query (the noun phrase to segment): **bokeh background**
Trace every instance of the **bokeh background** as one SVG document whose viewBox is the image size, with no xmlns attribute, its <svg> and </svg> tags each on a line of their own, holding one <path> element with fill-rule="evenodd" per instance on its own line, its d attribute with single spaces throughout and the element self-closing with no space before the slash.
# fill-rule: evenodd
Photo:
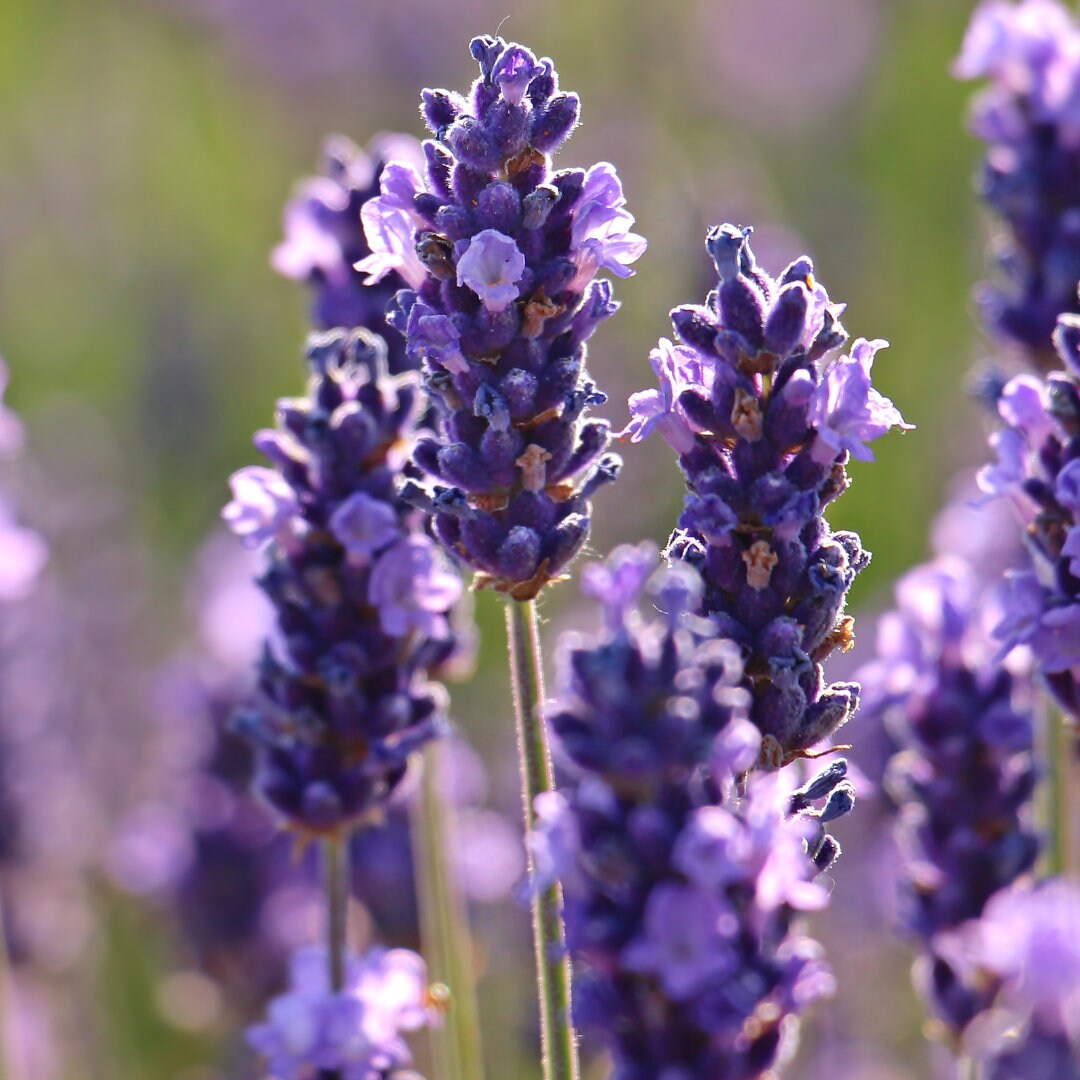
<svg viewBox="0 0 1080 1080">
<path fill-rule="evenodd" d="M 985 231 L 971 186 L 978 148 L 962 127 L 968 91 L 947 73 L 972 5 L 966 0 L 562 0 L 529 5 L 490 0 L 4 0 L 0 7 L 0 349 L 12 371 L 8 399 L 28 425 L 28 451 L 1 476 L 23 519 L 47 537 L 52 561 L 33 595 L 0 611 L 0 774 L 4 782 L 0 879 L 11 955 L 3 988 L 11 1079 L 222 1080 L 260 1075 L 235 1034 L 255 1003 L 206 976 L 186 947 L 163 883 L 189 843 L 165 807 L 206 737 L 207 707 L 170 681 L 179 664 L 242 671 L 260 624 L 243 585 L 251 569 L 215 537 L 231 471 L 255 461 L 250 433 L 270 423 L 275 398 L 302 390 L 306 295 L 270 269 L 267 255 L 281 237 L 281 209 L 297 179 L 315 171 L 323 136 L 338 131 L 361 142 L 386 129 L 421 133 L 416 106 L 421 86 L 466 87 L 475 74 L 468 38 L 497 30 L 555 59 L 564 86 L 582 95 L 584 120 L 558 164 L 616 163 L 649 250 L 617 292 L 624 309 L 592 340 L 590 369 L 610 397 L 605 413 L 621 427 L 627 394 L 652 382 L 647 358 L 674 304 L 700 299 L 710 285 L 704 227 L 726 220 L 755 225 L 758 258 L 773 271 L 806 250 L 853 334 L 889 339 L 874 379 L 918 430 L 875 443 L 876 463 L 852 466 L 853 487 L 832 511 L 833 526 L 858 529 L 875 556 L 853 593 L 856 613 L 884 604 L 896 575 L 926 554 L 928 523 L 956 472 L 983 458 L 980 414 L 962 385 L 981 350 L 968 292 L 985 268 Z M 839 995 L 809 1023 L 790 1076 L 894 1080 L 931 1075 L 903 949 L 886 935 L 888 857 L 871 802 L 840 830 L 850 853 L 835 871 L 837 902 L 820 926 L 839 976 Z M 510 898 L 486 902 L 479 941 L 487 1050 L 493 1076 L 534 1076 L 525 918 Z M 488 801 L 512 817 L 514 793 L 501 611 L 490 595 L 476 598 L 482 641 L 474 679 L 453 689 L 454 716 L 489 765 Z M 682 486 L 668 448 L 657 440 L 625 449 L 626 477 L 598 499 L 593 552 L 649 537 L 663 542 L 681 506 Z M 545 603 L 548 639 L 581 622 L 574 586 L 559 586 Z M 278 915 L 293 938 L 310 936 L 310 913 L 300 904 Z M 377 937 L 377 920 L 356 912 L 354 922 Z M 873 635 L 861 635 L 854 660 L 868 656 Z"/>
</svg>

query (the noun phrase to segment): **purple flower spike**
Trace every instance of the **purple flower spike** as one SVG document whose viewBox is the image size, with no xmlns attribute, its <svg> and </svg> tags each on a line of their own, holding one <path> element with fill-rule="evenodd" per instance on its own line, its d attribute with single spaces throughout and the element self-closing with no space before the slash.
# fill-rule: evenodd
<svg viewBox="0 0 1080 1080">
<path fill-rule="evenodd" d="M 518 600 L 531 599 L 562 573 L 588 538 L 591 494 L 617 477 L 621 462 L 608 451 L 609 425 L 585 415 L 605 400 L 585 371 L 585 342 L 617 308 L 609 281 L 596 279 L 603 272 L 624 278 L 646 244 L 629 230 L 633 221 L 613 166 L 554 170 L 550 154 L 567 138 L 578 119 L 579 99 L 560 90 L 553 63 L 501 38 L 484 36 L 470 43 L 481 73 L 468 98 L 443 90 L 424 91 L 422 112 L 435 139 L 424 144 L 427 166 L 423 178 L 402 172 L 384 181 L 382 194 L 363 208 L 371 256 L 359 264 L 376 281 L 392 268 L 411 286 L 397 294 L 387 317 L 407 337 L 407 355 L 419 366 L 442 419 L 436 436 L 417 443 L 413 459 L 426 484 L 411 484 L 407 497 L 434 515 L 433 534 L 453 556 L 475 571 L 477 587 L 492 587 Z"/>
<path fill-rule="evenodd" d="M 364 287 L 364 275 L 353 266 L 371 253 L 360 217 L 364 204 L 379 196 L 380 182 L 390 161 L 397 160 L 419 169 L 423 161 L 419 143 L 406 135 L 380 135 L 364 151 L 342 136 L 328 138 L 323 149 L 323 175 L 301 182 L 283 214 L 284 239 L 270 256 L 273 267 L 284 276 L 306 283 L 310 291 L 312 323 L 319 329 L 363 327 L 387 336 L 389 368 L 392 374 L 409 368 L 402 339 L 389 331 L 385 319 L 386 304 L 405 281 L 389 267 L 377 288 Z"/>
<path fill-rule="evenodd" d="M 486 310 L 495 313 L 503 312 L 521 293 L 516 284 L 521 279 L 525 269 L 525 257 L 511 238 L 495 230 L 489 229 L 474 235 L 457 263 L 457 284 L 469 287 L 477 294 Z"/>
<path fill-rule="evenodd" d="M 255 549 L 273 540 L 285 540 L 298 507 L 293 489 L 273 470 L 258 466 L 249 466 L 237 471 L 230 479 L 234 499 L 223 509 L 222 516 L 227 525 L 246 547 Z"/>
<path fill-rule="evenodd" d="M 640 607 L 628 609 L 623 589 L 598 589 L 606 626 L 598 639 L 571 638 L 561 650 L 556 705 L 549 716 L 565 761 L 563 789 L 537 807 L 540 833 L 532 845 L 563 884 L 568 948 L 575 961 L 574 1016 L 584 1035 L 593 1035 L 611 1054 L 614 1077 L 636 1080 L 658 1077 L 754 1079 L 782 1057 L 803 1009 L 832 988 L 818 945 L 799 934 L 798 912 L 823 907 L 828 893 L 813 878 L 839 851 L 820 825 L 829 812 L 810 805 L 825 798 L 836 804 L 844 770 L 842 761 L 794 795 L 781 777 L 756 776 L 739 786 L 735 776 L 756 762 L 760 735 L 745 717 L 752 697 L 742 686 L 741 650 L 701 617 L 648 617 Z M 663 593 L 665 571 L 660 571 L 646 591 Z"/>
<path fill-rule="evenodd" d="M 366 330 L 312 336 L 307 350 L 312 373 L 307 397 L 279 401 L 277 430 L 259 438 L 277 468 L 244 470 L 233 479 L 237 498 L 225 514 L 245 542 L 267 542 L 265 571 L 258 582 L 277 610 L 277 625 L 260 662 L 258 697 L 234 722 L 259 752 L 256 790 L 294 829 L 318 834 L 350 828 L 362 817 L 383 806 L 404 776 L 410 753 L 442 731 L 445 694 L 425 679 L 428 669 L 447 660 L 454 649 L 446 614 L 461 594 L 461 583 L 396 494 L 395 481 L 402 461 L 397 446 L 412 437 L 419 400 L 418 376 L 412 372 L 392 377 L 385 371 L 385 345 Z"/>
<path fill-rule="evenodd" d="M 938 937 L 979 916 L 993 899 L 1032 871 L 1040 845 L 1032 820 L 1032 796 L 1036 780 L 1029 688 L 1001 665 L 980 618 L 988 587 L 980 589 L 974 568 L 954 556 L 910 571 L 897 586 L 898 610 L 887 615 L 879 625 L 877 659 L 858 673 L 865 685 L 865 711 L 886 723 L 898 746 L 886 769 L 886 786 L 898 808 L 895 828 L 901 859 L 899 915 L 902 930 L 917 939 L 924 952 L 919 967 L 930 976 L 920 980 L 928 1006 L 938 1021 L 956 1036 L 990 1003 L 985 991 L 959 971 Z"/>
<path fill-rule="evenodd" d="M 631 421 L 622 434 L 636 442 L 658 430 L 678 454 L 688 490 L 684 508 L 666 556 L 698 567 L 706 585 L 697 614 L 716 618 L 724 634 L 738 642 L 754 675 L 744 683 L 754 699 L 750 717 L 761 733 L 760 764 L 774 769 L 806 754 L 851 717 L 858 700 L 857 684 L 826 684 L 821 663 L 837 648 L 845 651 L 853 645 L 853 619 L 843 613 L 847 591 L 869 559 L 856 534 L 832 532 L 823 516 L 824 508 L 845 490 L 847 456 L 870 457 L 864 443 L 903 423 L 897 410 L 870 385 L 870 368 L 881 341 L 856 340 L 849 357 L 833 358 L 847 336 L 838 320 L 843 306 L 831 304 L 807 257 L 794 261 L 775 279 L 759 266 L 748 243 L 752 230 L 729 224 L 710 229 L 706 241 L 720 280 L 704 306 L 682 306 L 671 312 L 678 343 L 662 340 L 650 358 L 660 387 L 630 398 Z"/>
<path fill-rule="evenodd" d="M 1056 0 L 989 0 L 976 8 L 953 72 L 961 79 L 989 79 L 989 84 L 975 99 L 971 114 L 971 130 L 988 145 L 977 186 L 1004 228 L 993 246 L 1001 280 L 981 286 L 976 296 L 986 322 L 1005 339 L 1024 348 L 1036 365 L 1045 369 L 1055 362 L 1050 338 L 1059 312 L 1077 312 L 1076 282 L 1080 277 L 1080 74 L 1080 25 L 1067 7 Z"/>
<path fill-rule="evenodd" d="M 851 355 L 842 357 L 828 368 L 810 403 L 808 418 L 817 435 L 812 456 L 821 464 L 828 464 L 845 451 L 858 460 L 874 460 L 865 443 L 886 434 L 894 427 L 911 430 L 892 403 L 872 387 L 870 372 L 876 352 L 888 344 L 882 340 L 869 341 L 859 338 L 852 347 Z"/>
</svg>

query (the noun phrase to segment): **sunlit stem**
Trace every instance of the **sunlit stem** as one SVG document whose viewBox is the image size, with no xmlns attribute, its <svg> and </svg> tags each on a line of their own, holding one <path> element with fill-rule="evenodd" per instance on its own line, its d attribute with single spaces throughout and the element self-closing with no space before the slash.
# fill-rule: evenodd
<svg viewBox="0 0 1080 1080">
<path fill-rule="evenodd" d="M 1075 732 L 1068 718 L 1062 710 L 1051 704 L 1045 710 L 1045 753 L 1043 757 L 1047 770 L 1046 797 L 1046 813 L 1050 839 L 1046 855 L 1047 870 L 1052 877 L 1069 873 L 1073 870 L 1073 832 L 1071 787 Z"/>
<path fill-rule="evenodd" d="M 507 607 L 507 618 L 511 674 L 517 730 L 525 830 L 528 837 L 535 825 L 535 798 L 541 793 L 553 790 L 552 765 L 542 710 L 544 698 L 541 657 L 535 601 L 510 601 Z M 544 1080 L 577 1080 L 579 1074 L 576 1041 L 571 1019 L 571 976 L 561 912 L 562 906 L 561 889 L 557 883 L 533 896 L 531 902 L 540 1012 Z M 535 880 L 531 850 L 527 847 L 529 881 Z"/>
<path fill-rule="evenodd" d="M 322 850 L 326 913 L 326 940 L 331 990 L 336 993 L 344 989 L 347 945 L 347 913 L 349 894 L 349 848 L 347 835 L 335 835 L 323 841 Z"/>
<path fill-rule="evenodd" d="M 433 994 L 448 987 L 446 1024 L 433 1031 L 432 1048 L 436 1080 L 484 1080 L 472 936 L 465 899 L 446 859 L 456 844 L 454 808 L 450 801 L 440 797 L 438 770 L 443 748 L 438 742 L 429 745 L 424 751 L 420 797 L 413 816 L 413 834 L 424 949 L 436 985 Z"/>
</svg>

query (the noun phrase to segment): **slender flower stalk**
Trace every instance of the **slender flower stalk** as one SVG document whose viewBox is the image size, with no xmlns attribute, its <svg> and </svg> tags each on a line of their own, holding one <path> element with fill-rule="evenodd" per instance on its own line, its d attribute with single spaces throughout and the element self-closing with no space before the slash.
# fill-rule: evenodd
<svg viewBox="0 0 1080 1080">
<path fill-rule="evenodd" d="M 751 719 L 762 733 L 761 764 L 774 769 L 809 754 L 855 713 L 858 684 L 825 682 L 822 663 L 834 650 L 852 648 L 854 620 L 843 612 L 848 589 L 871 557 L 853 532 L 832 532 L 823 510 L 848 487 L 847 459 L 871 460 L 867 443 L 896 427 L 907 428 L 897 409 L 871 386 L 871 366 L 886 341 L 856 339 L 848 355 L 836 356 L 847 335 L 838 319 L 843 307 L 831 303 L 807 256 L 795 260 L 775 280 L 756 263 L 749 241 L 752 230 L 728 224 L 708 231 L 707 245 L 720 279 L 703 306 L 681 306 L 671 313 L 678 342 L 662 339 L 650 358 L 660 386 L 630 397 L 631 422 L 622 434 L 635 442 L 658 430 L 679 456 L 689 494 L 666 554 L 672 560 L 689 562 L 700 570 L 705 586 L 698 613 L 716 619 L 720 634 L 738 643 L 744 654 L 744 685 L 752 693 Z"/>
<path fill-rule="evenodd" d="M 535 831 L 537 800 L 554 790 L 553 770 L 542 706 L 544 699 L 542 668 L 535 601 L 508 602 L 507 617 L 511 675 L 519 752 L 524 825 L 527 837 Z M 542 1045 L 545 1076 L 553 1080 L 574 1080 L 580 1072 L 572 1020 L 570 960 L 566 950 L 561 888 L 556 880 L 536 886 L 536 895 L 532 897 L 533 938 L 538 977 Z M 529 881 L 535 881 L 536 870 L 532 850 L 527 848 Z"/>
<path fill-rule="evenodd" d="M 326 932 L 329 984 L 332 992 L 337 993 L 344 988 L 346 955 L 348 946 L 349 850 L 347 842 L 341 836 L 329 836 L 322 841 L 322 853 L 326 907 Z"/>
<path fill-rule="evenodd" d="M 455 883 L 448 858 L 460 845 L 454 801 L 440 797 L 438 775 L 444 743 L 434 743 L 425 748 L 421 776 L 421 791 L 414 809 L 413 831 L 423 942 L 431 962 L 433 975 L 445 988 L 436 992 L 446 994 L 446 1019 L 441 1031 L 433 1032 L 437 1075 L 452 1080 L 483 1080 L 484 1071 L 471 926 L 462 891 Z"/>
</svg>

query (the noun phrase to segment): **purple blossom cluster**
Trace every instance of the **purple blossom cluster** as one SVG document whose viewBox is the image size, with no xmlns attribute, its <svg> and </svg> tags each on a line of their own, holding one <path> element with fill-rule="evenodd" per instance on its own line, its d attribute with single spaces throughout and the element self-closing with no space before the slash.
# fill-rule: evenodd
<svg viewBox="0 0 1080 1080">
<path fill-rule="evenodd" d="M 1080 889 L 1073 880 L 1053 879 L 1035 888 L 1005 890 L 989 902 L 981 918 L 965 925 L 943 938 L 942 947 L 969 983 L 981 985 L 994 1004 L 965 1034 L 966 1050 L 980 1061 L 986 1080 L 1076 1080 L 1080 1075 Z"/>
<path fill-rule="evenodd" d="M 1052 337 L 1062 369 L 1044 377 L 1026 373 L 1015 376 L 1005 386 L 998 400 L 998 412 L 1004 426 L 990 438 L 998 460 L 979 471 L 979 485 L 989 497 L 1008 497 L 1018 512 L 1029 557 L 1028 564 L 1006 574 L 1002 600 L 1003 616 L 993 632 L 1002 643 L 1002 655 L 1021 645 L 1030 649 L 1039 670 L 1064 709 L 1074 718 L 1080 715 L 1080 512 L 1080 315 L 1062 315 Z"/>
<path fill-rule="evenodd" d="M 312 337 L 308 350 L 311 375 L 308 396 L 278 402 L 278 429 L 260 432 L 255 441 L 274 468 L 247 467 L 232 477 L 234 498 L 223 514 L 233 530 L 248 546 L 265 546 L 267 567 L 259 583 L 276 608 L 276 625 L 260 664 L 258 702 L 237 718 L 237 726 L 259 748 L 258 791 L 293 828 L 314 833 L 334 832 L 378 811 L 405 774 L 408 756 L 443 729 L 444 691 L 426 680 L 426 672 L 454 647 L 446 614 L 462 592 L 459 578 L 396 495 L 395 482 L 404 462 L 419 402 L 416 374 L 387 375 L 383 341 L 360 329 Z"/>
<path fill-rule="evenodd" d="M 613 1080 L 649 1080 L 660 1077 L 742 1080 L 759 1077 L 784 1054 L 800 1012 L 832 988 L 818 945 L 798 933 L 797 914 L 824 906 L 828 893 L 813 877 L 838 854 L 823 825 L 852 807 L 853 795 L 840 761 L 800 791 L 792 792 L 785 776 L 757 776 L 742 787 L 736 782 L 759 758 L 761 735 L 746 719 L 749 702 L 738 645 L 717 636 L 709 622 L 688 615 L 701 597 L 697 572 L 679 563 L 647 580 L 655 565 L 656 548 L 618 548 L 604 564 L 585 568 L 584 586 L 604 611 L 606 629 L 598 639 L 571 638 L 563 647 L 556 704 L 549 718 L 566 761 L 567 783 L 539 800 L 538 869 L 557 874 L 564 887 L 567 942 L 575 967 L 575 1017 L 584 1034 L 597 1037 L 613 1056 Z M 646 619 L 638 596 L 645 587 L 666 614 Z"/>
<path fill-rule="evenodd" d="M 468 99 L 446 90 L 424 90 L 421 113 L 435 138 L 423 144 L 427 167 L 423 176 L 406 163 L 392 162 L 382 172 L 381 195 L 365 204 L 361 213 L 372 254 L 358 264 L 374 285 L 393 271 L 410 286 L 397 294 L 388 313 L 388 322 L 406 336 L 406 353 L 423 371 L 425 383 L 442 412 L 438 435 L 418 441 L 413 460 L 433 481 L 426 490 L 413 483 L 408 498 L 431 513 L 436 536 L 486 583 L 519 599 L 529 599 L 562 571 L 584 542 L 589 526 L 589 497 L 618 473 L 619 459 L 608 453 L 609 427 L 603 422 L 583 419 L 589 407 L 604 401 L 585 372 L 586 340 L 617 307 L 604 272 L 625 278 L 646 245 L 633 231 L 620 180 L 611 164 L 552 172 L 551 157 L 579 121 L 578 96 L 560 91 L 553 64 L 521 46 L 488 36 L 475 38 L 470 49 L 481 70 Z"/>
<path fill-rule="evenodd" d="M 752 691 L 751 718 L 762 734 L 762 763 L 775 768 L 807 753 L 849 719 L 858 704 L 858 686 L 852 682 L 825 683 L 821 663 L 837 648 L 848 650 L 853 642 L 853 619 L 843 613 L 848 589 L 870 558 L 854 532 L 833 532 L 823 517 L 824 508 L 847 488 L 847 458 L 872 459 L 866 443 L 905 423 L 896 408 L 872 387 L 870 371 L 876 354 L 887 343 L 857 339 L 846 356 L 834 355 L 848 336 L 838 320 L 843 306 L 832 304 L 806 256 L 794 261 L 775 279 L 758 266 L 748 242 L 752 230 L 726 225 L 709 230 L 707 245 L 720 279 L 703 306 L 680 306 L 671 313 L 678 343 L 663 339 L 650 358 L 660 386 L 630 397 L 631 420 L 623 434 L 636 443 L 657 429 L 677 453 L 690 492 L 666 555 L 696 565 L 706 585 L 699 612 L 715 619 L 720 634 L 739 644 L 744 660 L 744 684 Z"/>
<path fill-rule="evenodd" d="M 962 79 L 989 79 L 989 85 L 976 97 L 971 117 L 972 131 L 988 145 L 979 180 L 980 193 L 1005 227 L 996 247 L 1003 283 L 983 285 L 977 297 L 985 320 L 994 330 L 1026 349 L 1041 367 L 1054 363 L 1049 339 L 1059 312 L 1078 311 L 1076 289 L 1080 268 L 1080 24 L 1059 0 L 985 0 L 974 14 L 953 72 Z"/>
<path fill-rule="evenodd" d="M 285 209 L 283 219 L 285 237 L 272 253 L 272 264 L 283 276 L 306 283 L 311 295 L 311 320 L 316 329 L 364 327 L 385 336 L 389 369 L 393 375 L 417 366 L 405 357 L 404 340 L 395 332 L 386 333 L 385 311 L 389 300 L 404 283 L 397 273 L 390 273 L 375 287 L 364 285 L 365 275 L 355 269 L 355 264 L 370 253 L 361 219 L 362 205 L 379 194 L 380 180 L 387 163 L 394 160 L 418 168 L 423 160 L 418 142 L 407 135 L 389 134 L 375 138 L 366 152 L 342 135 L 326 139 L 323 150 L 323 175 L 303 180 Z"/>
<path fill-rule="evenodd" d="M 401 1069 L 412 1061 L 402 1033 L 425 1027 L 434 1017 L 426 982 L 426 969 L 422 959 L 410 950 L 373 949 L 361 956 L 347 956 L 343 989 L 335 993 L 331 988 L 326 950 L 311 946 L 293 954 L 289 990 L 269 1003 L 266 1021 L 249 1029 L 248 1043 L 265 1057 L 274 1080 L 316 1080 L 329 1075 L 341 1080 L 407 1080 Z"/>
<path fill-rule="evenodd" d="M 956 1037 L 990 1002 L 984 990 L 958 973 L 938 946 L 938 935 L 979 916 L 993 898 L 1032 872 L 1041 843 L 1033 822 L 1032 798 L 1038 774 L 1034 763 L 1034 729 L 1027 685 L 998 662 L 985 624 L 989 616 L 975 571 L 957 557 L 945 557 L 909 572 L 897 585 L 897 608 L 880 619 L 876 659 L 858 673 L 865 689 L 864 710 L 870 720 L 883 718 L 898 747 L 886 770 L 886 786 L 899 811 L 895 833 L 901 856 L 899 923 L 926 950 L 918 971 L 919 984 L 936 1018 Z"/>
</svg>

